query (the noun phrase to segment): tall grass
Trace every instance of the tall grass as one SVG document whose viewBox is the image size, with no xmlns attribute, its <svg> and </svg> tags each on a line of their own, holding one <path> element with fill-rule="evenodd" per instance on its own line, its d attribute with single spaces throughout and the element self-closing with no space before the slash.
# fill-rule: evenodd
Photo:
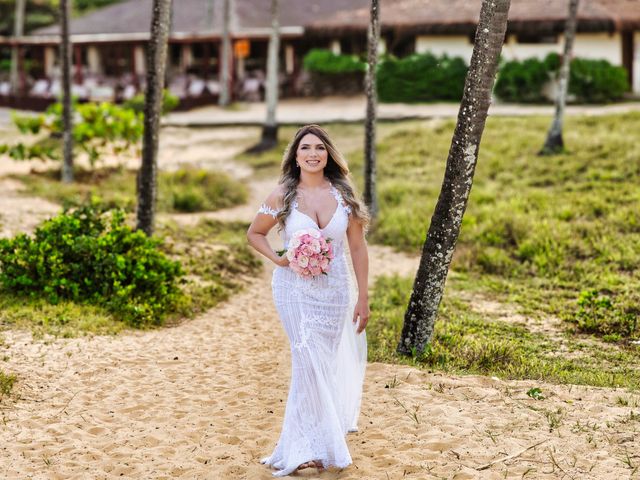
<svg viewBox="0 0 640 480">
<path fill-rule="evenodd" d="M 25 184 L 24 194 L 40 196 L 61 204 L 79 205 L 91 198 L 98 198 L 106 205 L 123 208 L 129 211 L 134 211 L 136 203 L 136 171 L 121 168 L 105 168 L 90 171 L 80 170 L 75 174 L 76 182 L 69 184 L 64 184 L 59 181 L 59 172 L 55 170 L 13 176 Z M 248 191 L 245 184 L 234 179 L 223 172 L 210 171 L 191 167 L 184 167 L 174 172 L 160 172 L 158 178 L 158 210 L 164 212 L 187 212 L 212 211 L 245 203 L 248 198 Z"/>
<path fill-rule="evenodd" d="M 494 318 L 491 314 L 475 312 L 468 303 L 453 292 L 458 286 L 450 286 L 441 306 L 432 339 L 423 355 L 412 358 L 398 356 L 395 351 L 402 327 L 413 279 L 394 276 L 381 276 L 376 280 L 371 302 L 372 318 L 368 326 L 369 360 L 411 364 L 451 373 L 494 375 L 509 379 L 530 379 L 560 383 L 582 384 L 611 387 L 640 388 L 640 347 L 621 349 L 615 345 L 589 342 L 574 335 L 559 340 L 539 332 L 532 332 L 523 324 Z"/>
<path fill-rule="evenodd" d="M 565 128 L 566 152 L 552 157 L 537 157 L 548 125 L 548 118 L 489 118 L 482 143 L 474 183 L 452 267 L 483 286 L 519 303 L 531 313 L 542 312 L 566 319 L 581 331 L 599 334 L 612 341 L 640 336 L 640 164 L 640 144 L 637 140 L 640 129 L 640 112 L 602 117 L 568 117 Z M 378 179 L 380 219 L 371 231 L 370 241 L 419 254 L 440 189 L 454 122 L 446 121 L 436 127 L 412 125 L 395 131 L 382 139 L 378 147 Z M 362 152 L 350 156 L 352 169 L 361 186 Z"/>
</svg>

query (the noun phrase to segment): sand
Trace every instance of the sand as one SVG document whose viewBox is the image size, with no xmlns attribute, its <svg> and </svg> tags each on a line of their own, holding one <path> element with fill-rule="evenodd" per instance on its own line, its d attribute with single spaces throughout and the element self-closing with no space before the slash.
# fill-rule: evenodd
<svg viewBox="0 0 640 480">
<path fill-rule="evenodd" d="M 272 451 L 280 431 L 288 389 L 290 360 L 287 340 L 273 305 L 270 283 L 272 265 L 265 265 L 264 272 L 240 293 L 196 319 L 171 328 L 83 338 L 34 340 L 29 333 L 13 330 L 0 331 L 0 369 L 19 375 L 11 398 L 0 401 L 0 479 L 272 479 L 269 469 L 258 462 Z M 640 396 L 620 390 L 544 383 L 537 381 L 509 381 L 478 376 L 451 376 L 405 366 L 370 363 L 367 368 L 359 432 L 347 436 L 354 463 L 342 471 L 334 469 L 317 475 L 315 470 L 303 470 L 296 477 L 329 479 L 600 479 L 639 478 L 636 468 L 640 463 Z M 377 274 L 393 272 L 414 275 L 418 259 L 378 246 L 370 246 L 370 285 Z M 262 180 L 253 183 L 250 205 L 210 215 L 220 218 L 250 219 L 270 186 Z M 34 211 L 10 215 L 10 230 L 27 229 L 52 205 L 32 205 Z M 525 394 L 532 387 L 540 387 L 547 398 L 536 401 Z M 197 216 L 183 216 L 181 222 L 196 222 Z M 489 469 L 478 469 L 497 460 Z M 10 205 L 0 198 L 0 207 Z"/>
<path fill-rule="evenodd" d="M 1 405 L 3 421 L 0 425 L 0 478 L 107 479 L 115 478 L 268 479 L 271 475 L 258 459 L 270 453 L 279 434 L 288 387 L 289 359 L 287 341 L 272 304 L 269 267 L 241 293 L 200 317 L 173 328 L 103 337 L 34 341 L 26 332 L 4 331 L 6 361 L 1 368 L 19 373 L 16 398 Z M 640 417 L 629 417 L 640 413 L 639 397 L 621 391 L 588 387 L 551 385 L 533 381 L 507 381 L 477 376 L 448 376 L 404 366 L 370 363 L 367 371 L 359 432 L 347 436 L 354 463 L 349 468 L 322 473 L 306 470 L 297 476 L 328 479 L 473 478 L 633 478 L 625 456 L 634 466 L 640 463 Z M 478 472 L 475 468 L 540 442 L 544 442 L 513 459 Z M 548 396 L 543 400 L 530 399 L 525 392 L 536 385 Z M 630 401 L 628 406 L 619 405 L 619 397 Z"/>
</svg>

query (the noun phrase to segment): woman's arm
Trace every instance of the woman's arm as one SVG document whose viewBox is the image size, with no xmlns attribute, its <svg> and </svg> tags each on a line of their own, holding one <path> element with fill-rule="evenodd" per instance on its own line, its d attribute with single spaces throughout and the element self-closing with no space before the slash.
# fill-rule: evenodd
<svg viewBox="0 0 640 480">
<path fill-rule="evenodd" d="M 262 213 L 258 213 L 249 227 L 246 235 L 249 244 L 255 249 L 271 261 L 280 266 L 286 266 L 290 263 L 286 256 L 281 257 L 273 250 L 266 237 L 268 233 L 277 223 L 276 218 L 271 215 Z M 271 208 L 277 210 L 282 205 L 282 195 L 281 188 L 279 187 L 272 192 L 264 203 Z"/>
<path fill-rule="evenodd" d="M 370 314 L 368 299 L 368 254 L 367 245 L 362 224 L 358 221 L 350 217 L 349 224 L 347 230 L 347 237 L 351 256 L 358 286 L 358 299 L 354 311 L 353 322 L 355 323 L 360 316 L 360 322 L 356 333 L 361 333 L 366 327 Z"/>
</svg>

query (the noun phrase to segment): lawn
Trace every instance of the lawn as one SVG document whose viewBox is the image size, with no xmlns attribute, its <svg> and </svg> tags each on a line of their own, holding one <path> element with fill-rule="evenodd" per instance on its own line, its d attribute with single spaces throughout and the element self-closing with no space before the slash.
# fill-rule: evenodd
<svg viewBox="0 0 640 480">
<path fill-rule="evenodd" d="M 608 387 L 625 387 L 632 390 L 640 390 L 640 345 L 623 345 L 602 341 L 590 335 L 575 333 L 569 330 L 543 331 L 532 318 L 522 315 L 505 315 L 501 312 L 482 311 L 466 293 L 465 286 L 454 272 L 449 280 L 431 341 L 423 355 L 414 357 L 401 357 L 395 351 L 402 327 L 413 279 L 394 276 L 379 276 L 373 286 L 371 301 L 372 318 L 367 328 L 369 361 L 400 363 L 456 374 L 479 374 L 508 379 L 531 379 L 556 383 L 581 384 Z"/>
<path fill-rule="evenodd" d="M 513 378 L 537 378 L 561 382 L 637 388 L 640 384 L 640 347 L 636 339 L 640 338 L 640 150 L 636 135 L 640 128 L 640 113 L 596 117 L 568 117 L 565 128 L 566 153 L 550 157 L 537 156 L 549 124 L 549 118 L 489 118 L 482 142 L 475 178 L 432 344 L 422 359 L 399 359 L 395 352 L 412 283 L 412 278 L 379 277 L 371 303 L 375 315 L 369 328 L 372 360 L 417 362 L 425 366 L 450 371 L 491 374 Z M 383 137 L 378 146 L 378 187 L 380 218 L 370 231 L 369 241 L 419 255 L 440 189 L 454 122 L 445 120 L 437 125 L 407 124 Z M 558 319 L 558 332 L 553 336 L 535 331 L 522 322 L 509 322 L 473 307 L 476 298 L 488 298 L 504 304 L 517 305 L 517 314 L 532 322 L 547 318 Z M 348 155 L 357 185 L 362 188 L 362 150 Z"/>
<path fill-rule="evenodd" d="M 78 205 L 95 197 L 108 206 L 124 208 L 129 211 L 134 211 L 136 202 L 136 172 L 120 167 L 105 167 L 94 170 L 77 170 L 75 174 L 75 182 L 71 184 L 64 184 L 59 181 L 60 175 L 59 170 L 47 170 L 26 175 L 12 175 L 25 184 L 24 195 L 39 196 L 60 204 Z M 248 197 L 248 191 L 245 184 L 234 179 L 225 173 L 188 167 L 184 167 L 174 172 L 158 172 L 158 210 L 162 212 L 187 212 L 210 211 L 226 208 L 245 203 Z"/>
<path fill-rule="evenodd" d="M 566 153 L 550 157 L 537 157 L 549 122 L 548 118 L 490 118 L 482 141 L 476 174 L 452 268 L 465 278 L 466 287 L 492 292 L 505 301 L 517 302 L 530 314 L 554 315 L 573 324 L 579 331 L 598 334 L 613 342 L 639 338 L 640 292 L 640 147 L 636 139 L 640 127 L 640 113 L 601 117 L 568 117 L 565 128 Z M 409 125 L 384 137 L 378 146 L 378 188 L 380 216 L 370 235 L 369 241 L 419 254 L 440 189 L 454 122 L 446 121 L 436 126 Z M 355 152 L 348 157 L 357 183 L 361 188 L 362 152 Z"/>
</svg>

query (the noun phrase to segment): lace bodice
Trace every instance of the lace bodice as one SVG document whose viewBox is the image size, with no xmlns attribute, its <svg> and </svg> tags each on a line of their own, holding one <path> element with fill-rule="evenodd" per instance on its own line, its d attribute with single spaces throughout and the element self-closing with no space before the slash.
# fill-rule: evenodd
<svg viewBox="0 0 640 480">
<path fill-rule="evenodd" d="M 312 218 L 298 209 L 298 201 L 296 197 L 293 202 L 288 216 L 285 222 L 285 227 L 280 233 L 285 250 L 294 232 L 301 229 L 310 228 L 315 228 L 319 230 L 325 238 L 331 238 L 334 243 L 334 249 L 338 250 L 342 250 L 342 244 L 349 220 L 349 216 L 351 212 L 351 207 L 345 203 L 340 191 L 330 182 L 330 189 L 331 193 L 337 201 L 337 206 L 331 218 L 325 227 L 320 228 Z M 259 208 L 258 212 L 273 216 L 275 218 L 281 209 L 275 209 L 264 203 Z"/>
</svg>

